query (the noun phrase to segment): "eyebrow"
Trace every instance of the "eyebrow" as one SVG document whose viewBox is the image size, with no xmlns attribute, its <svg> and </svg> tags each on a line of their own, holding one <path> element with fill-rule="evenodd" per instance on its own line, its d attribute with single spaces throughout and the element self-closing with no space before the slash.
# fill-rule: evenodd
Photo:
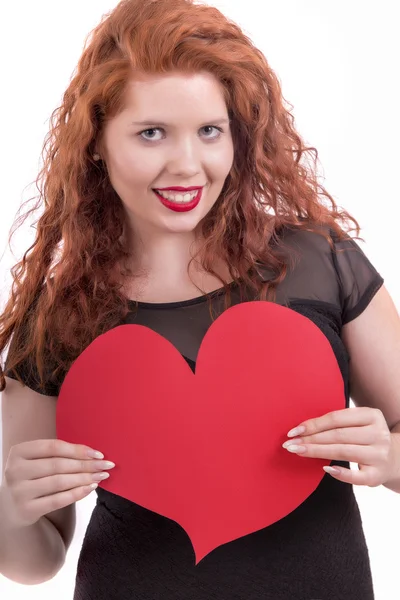
<svg viewBox="0 0 400 600">
<path fill-rule="evenodd" d="M 139 126 L 152 126 L 159 127 L 157 126 L 166 127 L 170 126 L 166 123 L 159 121 L 156 119 L 152 120 L 148 120 L 135 122 L 131 122 L 130 125 Z M 218 119 L 211 119 L 200 126 L 204 126 L 212 124 L 210 123 L 217 124 L 224 124 L 228 125 L 230 121 L 226 118 L 220 118 Z"/>
</svg>

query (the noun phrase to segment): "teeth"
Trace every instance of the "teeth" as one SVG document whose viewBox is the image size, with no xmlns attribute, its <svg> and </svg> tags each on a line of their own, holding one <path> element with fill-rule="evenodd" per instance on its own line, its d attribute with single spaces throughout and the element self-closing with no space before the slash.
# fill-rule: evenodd
<svg viewBox="0 0 400 600">
<path fill-rule="evenodd" d="M 168 192 L 157 190 L 156 190 L 158 194 L 159 194 L 163 197 L 173 202 L 180 203 L 188 203 L 192 201 L 197 195 L 199 191 L 189 192 L 184 194 L 178 193 Z"/>
</svg>

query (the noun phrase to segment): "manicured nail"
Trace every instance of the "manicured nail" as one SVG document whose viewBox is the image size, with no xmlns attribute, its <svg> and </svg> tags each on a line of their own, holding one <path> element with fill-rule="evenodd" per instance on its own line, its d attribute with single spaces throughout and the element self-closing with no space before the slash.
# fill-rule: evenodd
<svg viewBox="0 0 400 600">
<path fill-rule="evenodd" d="M 106 472 L 107 473 L 104 472 L 100 473 L 94 473 L 92 476 L 93 481 L 101 481 L 106 479 L 110 477 L 110 473 Z"/>
<path fill-rule="evenodd" d="M 326 466 L 323 467 L 323 468 L 325 472 L 327 472 L 329 474 L 340 474 L 340 470 L 334 467 Z"/>
<path fill-rule="evenodd" d="M 305 431 L 305 427 L 303 426 L 299 426 L 289 431 L 287 435 L 289 437 L 294 437 L 303 434 Z"/>
<path fill-rule="evenodd" d="M 286 449 L 291 445 L 297 445 L 301 444 L 301 438 L 297 438 L 295 439 L 289 440 L 282 444 L 282 447 Z"/>
<path fill-rule="evenodd" d="M 115 467 L 116 466 L 115 463 L 114 463 L 110 461 L 104 461 L 106 462 L 102 463 L 103 468 L 107 469 L 111 469 Z"/>
<path fill-rule="evenodd" d="M 100 459 L 104 459 L 104 455 L 101 452 L 93 450 L 89 449 L 91 450 L 88 450 L 87 455 L 92 458 Z"/>
<path fill-rule="evenodd" d="M 286 449 L 290 452 L 295 453 L 300 453 L 305 452 L 306 448 L 303 446 L 295 445 L 291 445 Z"/>
</svg>

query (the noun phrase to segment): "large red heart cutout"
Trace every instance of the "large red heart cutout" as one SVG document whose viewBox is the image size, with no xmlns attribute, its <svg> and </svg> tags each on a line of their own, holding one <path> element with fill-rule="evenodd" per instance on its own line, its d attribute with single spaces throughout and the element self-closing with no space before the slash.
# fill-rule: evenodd
<svg viewBox="0 0 400 600">
<path fill-rule="evenodd" d="M 63 383 L 57 404 L 57 435 L 68 442 L 86 444 L 101 451 L 116 464 L 109 479 L 101 484 L 103 488 L 177 522 L 188 534 L 195 552 L 196 564 L 218 546 L 264 528 L 288 515 L 312 494 L 324 476 L 323 466 L 331 461 L 292 455 L 280 445 L 287 439 L 287 432 L 305 420 L 345 408 L 344 383 L 334 354 L 328 340 L 313 322 L 292 310 L 270 302 L 257 301 L 239 304 L 228 309 L 211 325 L 202 342 L 198 355 L 195 374 L 172 344 L 151 329 L 138 325 L 121 325 L 96 338 L 74 362 Z"/>
</svg>

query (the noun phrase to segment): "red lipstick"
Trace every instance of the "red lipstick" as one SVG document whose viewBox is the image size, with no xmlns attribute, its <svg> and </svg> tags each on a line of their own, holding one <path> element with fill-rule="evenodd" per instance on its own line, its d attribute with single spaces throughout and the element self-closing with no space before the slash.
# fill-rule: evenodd
<svg viewBox="0 0 400 600">
<path fill-rule="evenodd" d="M 198 189 L 198 193 L 193 200 L 187 203 L 180 203 L 171 201 L 165 198 L 158 194 L 156 190 L 153 190 L 157 197 L 164 206 L 169 209 L 175 212 L 187 212 L 192 210 L 197 207 L 201 199 L 202 195 L 202 189 L 194 188 L 195 190 Z M 182 188 L 177 190 L 178 191 L 182 191 Z"/>
</svg>

